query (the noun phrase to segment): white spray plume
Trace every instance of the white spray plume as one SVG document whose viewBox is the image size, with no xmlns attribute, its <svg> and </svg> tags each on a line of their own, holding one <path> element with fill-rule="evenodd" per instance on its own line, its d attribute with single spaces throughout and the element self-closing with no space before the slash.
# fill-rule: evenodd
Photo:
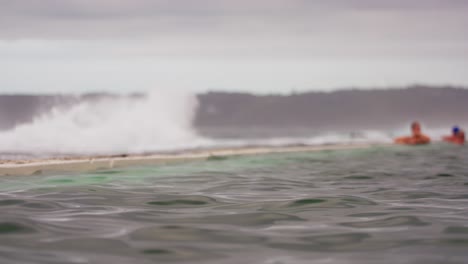
<svg viewBox="0 0 468 264">
<path fill-rule="evenodd" d="M 200 139 L 191 126 L 197 105 L 196 96 L 180 92 L 159 92 L 154 91 L 143 97 L 111 97 L 94 100 L 85 100 L 67 109 L 55 108 L 49 113 L 36 118 L 33 122 L 17 126 L 11 130 L 0 133 L 0 141 L 1 151 L 15 153 L 19 152 L 32 153 L 102 154 L 131 153 L 150 151 L 167 150 L 190 146 Z"/>
</svg>

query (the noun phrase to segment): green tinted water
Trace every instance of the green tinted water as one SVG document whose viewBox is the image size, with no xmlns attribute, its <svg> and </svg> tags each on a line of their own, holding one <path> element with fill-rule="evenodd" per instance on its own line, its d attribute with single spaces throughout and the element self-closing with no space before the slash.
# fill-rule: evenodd
<svg viewBox="0 0 468 264">
<path fill-rule="evenodd" d="M 39 175 L 24 177 L 4 177 L 0 179 L 0 263 L 153 263 L 158 262 L 191 263 L 465 263 L 468 259 L 468 152 L 466 147 L 434 145 L 414 148 L 398 147 L 218 158 L 202 162 L 192 162 L 175 165 L 136 167 L 77 174 L 51 175 Z"/>
</svg>

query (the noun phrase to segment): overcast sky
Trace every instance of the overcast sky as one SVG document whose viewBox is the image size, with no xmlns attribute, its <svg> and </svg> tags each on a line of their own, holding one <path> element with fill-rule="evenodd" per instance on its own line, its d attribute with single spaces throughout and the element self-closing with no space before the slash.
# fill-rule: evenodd
<svg viewBox="0 0 468 264">
<path fill-rule="evenodd" d="M 328 90 L 351 87 L 376 87 L 401 86 L 418 83 L 435 84 L 468 85 L 468 0 L 271 0 L 0 0 L 0 93 L 23 93 L 111 91 L 120 92 L 144 91 L 150 89 L 183 89 L 191 91 L 222 90 L 252 91 L 262 93 L 310 90 Z"/>
</svg>

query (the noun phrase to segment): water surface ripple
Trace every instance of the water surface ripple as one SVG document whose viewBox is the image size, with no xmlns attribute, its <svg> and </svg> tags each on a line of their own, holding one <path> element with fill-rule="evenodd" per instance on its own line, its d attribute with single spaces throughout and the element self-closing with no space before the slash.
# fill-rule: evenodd
<svg viewBox="0 0 468 264">
<path fill-rule="evenodd" d="M 377 147 L 368 149 L 235 157 L 175 165 L 137 167 L 77 174 L 39 175 L 24 177 L 1 177 L 0 182 L 0 263 L 272 263 L 468 263 L 468 149 L 463 147 L 435 145 L 422 147 Z"/>
</svg>

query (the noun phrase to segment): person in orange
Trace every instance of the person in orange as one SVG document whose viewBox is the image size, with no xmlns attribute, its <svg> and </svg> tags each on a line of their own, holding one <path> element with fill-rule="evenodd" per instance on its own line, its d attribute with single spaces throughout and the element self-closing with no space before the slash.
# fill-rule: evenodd
<svg viewBox="0 0 468 264">
<path fill-rule="evenodd" d="M 419 122 L 412 122 L 411 127 L 412 135 L 410 136 L 400 137 L 395 139 L 394 142 L 397 144 L 416 145 L 429 144 L 431 140 L 430 137 L 429 137 L 421 132 L 421 126 Z"/>
<path fill-rule="evenodd" d="M 452 130 L 452 135 L 450 136 L 445 136 L 441 139 L 443 139 L 443 141 L 455 144 L 463 145 L 465 142 L 465 134 L 463 130 L 456 126 L 454 126 Z"/>
</svg>

